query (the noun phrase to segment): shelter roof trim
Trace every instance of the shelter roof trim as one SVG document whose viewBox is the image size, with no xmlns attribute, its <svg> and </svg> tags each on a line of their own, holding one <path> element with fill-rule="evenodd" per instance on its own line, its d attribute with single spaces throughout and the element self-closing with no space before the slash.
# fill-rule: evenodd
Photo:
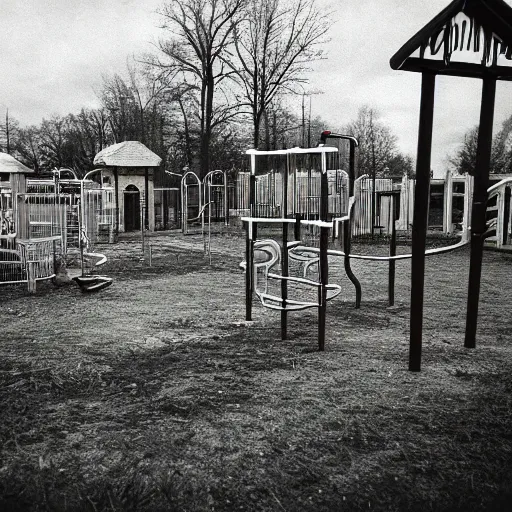
<svg viewBox="0 0 512 512">
<path fill-rule="evenodd" d="M 454 0 L 403 45 L 390 60 L 390 67 L 395 70 L 418 71 L 428 71 L 440 74 L 474 77 L 492 76 L 497 79 L 512 80 L 512 68 L 497 65 L 498 56 L 503 55 L 508 61 L 512 60 L 512 8 L 503 0 Z M 482 63 L 478 64 L 450 61 L 454 50 L 482 52 Z M 437 54 L 442 47 L 443 58 L 439 60 L 425 58 L 425 50 L 430 49 L 431 56 Z M 470 19 L 454 20 L 461 12 Z M 419 49 L 420 58 L 411 57 Z"/>
</svg>

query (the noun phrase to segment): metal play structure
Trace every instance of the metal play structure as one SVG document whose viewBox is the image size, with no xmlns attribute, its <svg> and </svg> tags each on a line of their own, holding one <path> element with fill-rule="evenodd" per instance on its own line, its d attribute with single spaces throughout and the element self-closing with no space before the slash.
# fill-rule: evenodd
<svg viewBox="0 0 512 512">
<path fill-rule="evenodd" d="M 88 179 L 89 175 L 99 171 L 93 170 L 80 180 L 72 169 L 56 169 L 53 173 L 53 179 L 28 179 L 23 181 L 21 186 L 9 189 L 10 201 L 5 200 L 9 194 L 3 189 L 2 196 L 2 204 L 11 205 L 11 211 L 2 210 L 2 218 L 10 218 L 10 232 L 0 235 L 1 252 L 0 257 L 0 284 L 10 284 L 27 281 L 29 291 L 34 293 L 37 281 L 54 278 L 57 270 L 65 264 L 72 274 L 74 266 L 78 266 L 79 277 L 85 277 L 106 261 L 104 255 L 93 252 L 94 244 L 103 241 L 112 241 L 114 229 L 113 196 L 111 191 Z M 110 285 L 111 279 L 95 277 L 86 281 L 77 281 L 84 291 L 92 291 Z"/>
<path fill-rule="evenodd" d="M 471 247 L 466 322 L 465 347 L 473 349 L 476 345 L 477 322 L 484 242 L 492 233 L 487 224 L 488 190 L 496 84 L 498 80 L 512 80 L 512 67 L 508 63 L 512 58 L 512 8 L 502 0 L 454 0 L 398 50 L 390 61 L 391 69 L 418 72 L 422 77 L 412 241 L 411 301 L 409 370 L 420 371 L 421 363 L 426 235 L 427 231 L 432 137 L 434 113 L 435 83 L 438 74 L 482 79 L 482 92 L 470 228 L 471 232 Z"/>
<path fill-rule="evenodd" d="M 390 306 L 394 303 L 395 261 L 413 258 L 413 254 L 396 254 L 396 230 L 401 190 L 382 190 L 378 192 L 378 202 L 381 215 L 387 207 L 387 223 L 390 235 L 389 255 L 381 256 L 353 254 L 351 250 L 352 227 L 360 183 L 364 176 L 355 180 L 355 155 L 358 144 L 354 137 L 324 131 L 319 147 L 307 149 L 297 148 L 272 152 L 251 150 L 246 153 L 251 157 L 250 196 L 250 212 L 257 213 L 242 218 L 246 231 L 246 258 L 242 265 L 246 273 L 246 320 L 252 320 L 252 299 L 254 292 L 264 307 L 281 311 L 281 338 L 287 339 L 287 312 L 317 307 L 319 316 L 318 339 L 319 350 L 324 350 L 326 304 L 328 300 L 337 296 L 341 291 L 339 286 L 329 282 L 328 256 L 343 258 L 346 273 L 355 288 L 356 298 L 356 308 L 360 307 L 362 291 L 359 281 L 352 271 L 350 263 L 352 259 L 387 262 L 389 267 L 388 280 L 388 297 Z M 346 214 L 338 217 L 329 212 L 329 170 L 339 162 L 336 158 L 338 150 L 325 144 L 329 137 L 350 140 L 349 170 L 346 174 L 348 197 Z M 320 174 L 320 196 L 317 211 L 309 212 L 313 218 L 307 218 L 297 209 L 296 177 L 299 173 L 311 175 Z M 261 216 L 257 201 L 257 181 L 259 176 L 268 181 L 270 174 L 280 185 L 280 209 L 265 209 L 269 216 Z M 436 255 L 459 249 L 469 243 L 468 228 L 463 224 L 460 234 L 460 239 L 454 244 L 424 251 L 424 256 Z M 259 240 L 257 236 L 259 227 L 271 224 L 281 226 L 282 246 L 274 239 Z M 302 228 L 317 230 L 319 236 L 318 245 L 303 244 L 301 232 Z M 342 234 L 343 250 L 329 249 L 329 237 L 336 233 Z M 289 240 L 292 226 L 294 240 Z M 451 190 L 446 192 L 447 197 L 453 197 Z M 283 213 L 277 217 L 276 212 Z"/>
<path fill-rule="evenodd" d="M 339 295 L 341 289 L 339 285 L 329 283 L 328 260 L 327 254 L 329 235 L 334 223 L 328 221 L 328 158 L 337 155 L 337 149 L 328 146 L 308 149 L 294 148 L 289 150 L 271 151 L 251 150 L 247 152 L 251 160 L 250 191 L 250 215 L 242 218 L 246 231 L 246 258 L 244 263 L 246 282 L 246 320 L 252 320 L 252 297 L 255 292 L 263 306 L 281 311 L 281 338 L 287 339 L 287 316 L 289 312 L 311 308 L 318 308 L 318 350 L 325 350 L 325 328 L 327 301 Z M 299 203 L 291 185 L 296 178 L 298 172 L 310 174 L 319 173 L 320 184 L 317 219 L 301 219 L 297 209 Z M 318 228 L 319 232 L 319 254 L 310 257 L 291 251 L 298 243 L 289 240 L 289 228 L 294 227 L 294 237 L 300 240 L 300 230 L 301 226 Z M 263 211 L 257 207 L 257 177 L 274 183 L 280 194 L 276 195 L 277 203 L 269 203 Z M 272 223 L 281 227 L 282 243 L 281 247 L 275 240 L 257 240 L 258 226 Z"/>
<path fill-rule="evenodd" d="M 228 198 L 228 190 L 227 177 L 225 172 L 220 170 L 215 170 L 207 173 L 202 180 L 192 171 L 188 171 L 182 176 L 181 183 L 182 223 L 182 234 L 193 234 L 198 232 L 192 226 L 201 225 L 200 233 L 204 233 L 204 229 L 205 219 L 210 226 L 212 222 L 221 222 L 227 225 L 229 221 Z"/>
</svg>

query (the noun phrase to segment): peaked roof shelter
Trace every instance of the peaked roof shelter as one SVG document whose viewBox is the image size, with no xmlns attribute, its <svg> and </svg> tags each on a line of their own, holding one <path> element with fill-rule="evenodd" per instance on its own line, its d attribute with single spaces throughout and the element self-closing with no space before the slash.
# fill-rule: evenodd
<svg viewBox="0 0 512 512">
<path fill-rule="evenodd" d="M 97 154 L 94 159 L 94 165 L 103 165 L 111 167 L 158 167 L 161 163 L 162 159 L 139 141 L 127 141 L 115 144 L 104 149 Z"/>
<path fill-rule="evenodd" d="M 411 300 L 409 370 L 420 371 L 421 364 L 425 254 L 428 213 L 435 83 L 436 75 L 444 75 L 479 78 L 483 81 L 476 163 L 474 175 L 474 190 L 471 221 L 471 250 L 466 321 L 465 348 L 475 348 L 483 248 L 483 244 L 486 237 L 486 209 L 496 85 L 496 80 L 512 80 L 512 68 L 502 62 L 512 60 L 512 8 L 502 0 L 453 0 L 450 4 L 401 47 L 390 60 L 391 69 L 422 73 L 419 127 L 416 172 L 416 182 L 412 239 Z M 479 58 L 479 62 L 474 62 L 475 58 L 464 61 L 457 57 L 466 57 L 471 54 Z"/>
<path fill-rule="evenodd" d="M 142 143 L 138 141 L 125 141 L 107 147 L 98 153 L 93 160 L 94 165 L 101 165 L 114 168 L 116 220 L 116 237 L 119 232 L 119 202 L 118 179 L 118 168 L 145 168 L 145 227 L 149 228 L 149 203 L 148 199 L 149 179 L 148 167 L 158 167 L 162 161 L 160 157 L 149 149 Z"/>
<path fill-rule="evenodd" d="M 35 172 L 26 166 L 10 155 L 6 153 L 0 153 L 0 173 L 19 174 L 31 174 Z"/>
</svg>

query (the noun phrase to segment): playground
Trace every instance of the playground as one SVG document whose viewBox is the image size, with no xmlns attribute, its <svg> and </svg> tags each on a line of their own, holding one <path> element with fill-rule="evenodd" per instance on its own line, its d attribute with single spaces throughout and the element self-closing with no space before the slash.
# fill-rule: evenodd
<svg viewBox="0 0 512 512">
<path fill-rule="evenodd" d="M 288 340 L 281 341 L 280 314 L 253 303 L 251 322 L 245 321 L 245 276 L 239 265 L 244 256 L 245 239 L 241 233 L 211 236 L 211 262 L 205 257 L 201 238 L 172 232 L 148 238 L 153 248 L 152 264 L 142 260 L 139 239 L 98 246 L 108 259 L 101 271 L 113 278 L 113 285 L 96 294 L 84 294 L 74 284 L 58 288 L 44 280 L 31 295 L 23 285 L 1 287 L 0 318 L 2 329 L 0 388 L 1 427 L 0 510 L 160 510 L 207 511 L 458 510 L 506 510 L 511 499 L 510 474 L 512 447 L 510 430 L 512 376 L 511 351 L 512 254 L 484 251 L 477 343 L 476 349 L 463 348 L 469 248 L 426 258 L 422 372 L 407 370 L 411 260 L 396 262 L 395 306 L 389 307 L 387 263 L 354 259 L 351 266 L 362 286 L 361 308 L 354 308 L 354 288 L 337 257 L 329 256 L 329 282 L 340 284 L 342 292 L 327 305 L 325 351 L 318 351 L 316 309 L 288 313 Z M 387 244 L 353 244 L 352 251 L 386 255 Z"/>
</svg>

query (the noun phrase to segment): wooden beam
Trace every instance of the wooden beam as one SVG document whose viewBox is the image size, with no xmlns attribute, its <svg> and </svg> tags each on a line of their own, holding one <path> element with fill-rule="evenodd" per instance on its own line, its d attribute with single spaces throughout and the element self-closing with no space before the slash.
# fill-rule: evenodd
<svg viewBox="0 0 512 512">
<path fill-rule="evenodd" d="M 487 193 L 492 145 L 492 133 L 496 86 L 496 80 L 487 78 L 483 81 L 481 106 L 475 170 L 473 200 L 471 222 L 471 246 L 466 321 L 465 348 L 474 348 L 476 344 L 476 334 L 483 252 L 484 234 L 486 230 L 486 223 Z"/>
<path fill-rule="evenodd" d="M 451 60 L 448 66 L 441 60 L 427 59 L 423 59 L 415 57 L 409 57 L 403 63 L 399 69 L 403 71 L 422 72 L 429 72 L 441 75 L 477 78 L 481 79 L 486 78 L 492 78 L 496 80 L 503 80 L 508 81 L 512 80 L 512 67 L 500 66 L 487 67 L 480 64 L 458 62 Z"/>
<path fill-rule="evenodd" d="M 425 254 L 428 213 L 431 161 L 432 134 L 433 126 L 435 79 L 435 74 L 424 72 L 422 78 L 416 173 L 416 180 L 413 221 L 412 238 L 411 298 L 410 315 L 410 338 L 409 371 L 420 371 L 421 367 L 424 285 Z"/>
</svg>

